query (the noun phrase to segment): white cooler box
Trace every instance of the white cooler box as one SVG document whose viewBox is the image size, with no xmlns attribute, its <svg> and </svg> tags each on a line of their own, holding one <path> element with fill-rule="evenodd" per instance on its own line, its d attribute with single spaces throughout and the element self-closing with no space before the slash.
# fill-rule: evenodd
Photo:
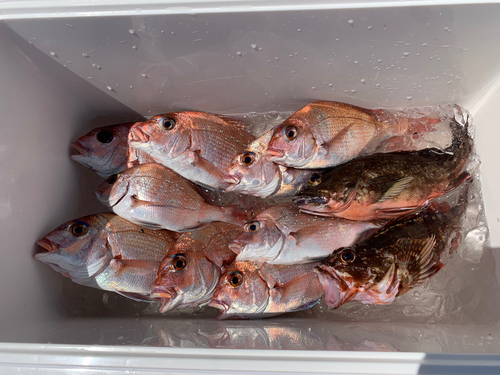
<svg viewBox="0 0 500 375">
<path fill-rule="evenodd" d="M 360 2 L 282 1 L 152 1 L 142 4 L 126 1 L 96 2 L 86 0 L 64 2 L 0 1 L 0 231 L 1 235 L 0 290 L 0 373 L 43 374 L 233 373 L 458 374 L 500 374 L 500 297 L 499 288 L 500 206 L 498 153 L 500 141 L 500 4 L 475 4 L 417 1 Z M 456 254 L 455 258 L 478 278 L 451 300 L 445 296 L 432 317 L 412 313 L 425 302 L 418 299 L 396 318 L 373 319 L 358 312 L 352 315 L 316 310 L 261 321 L 216 321 L 213 313 L 174 314 L 166 317 L 144 314 L 138 304 L 128 304 L 108 293 L 79 287 L 34 259 L 35 241 L 64 221 L 105 210 L 93 196 L 101 179 L 70 159 L 70 143 L 94 126 L 134 119 L 163 112 L 189 109 L 228 114 L 294 111 L 316 99 L 342 101 L 366 107 L 409 107 L 459 103 L 472 113 L 476 130 L 476 146 L 481 159 L 481 179 L 489 236 L 484 251 Z M 460 281 L 460 273 L 447 280 L 443 272 L 442 283 Z"/>
</svg>

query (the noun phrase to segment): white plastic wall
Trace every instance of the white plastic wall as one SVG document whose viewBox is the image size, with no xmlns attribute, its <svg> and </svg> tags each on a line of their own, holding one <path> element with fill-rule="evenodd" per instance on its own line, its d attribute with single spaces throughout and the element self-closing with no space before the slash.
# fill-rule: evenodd
<svg viewBox="0 0 500 375">
<path fill-rule="evenodd" d="M 49 19 L 43 6 L 35 12 L 39 17 L 30 18 L 30 8 L 8 2 L 0 5 L 0 68 L 0 111 L 4 123 L 0 127 L 0 235 L 2 240 L 0 270 L 0 342 L 74 344 L 92 352 L 92 359 L 83 360 L 74 347 L 66 352 L 59 346 L 0 346 L 0 358 L 12 356 L 12 363 L 23 362 L 26 369 L 36 365 L 31 353 L 37 353 L 42 368 L 58 362 L 57 355 L 70 355 L 74 365 L 146 366 L 146 357 L 153 368 L 163 354 L 180 369 L 219 369 L 213 362 L 184 367 L 175 351 L 136 349 L 137 345 L 203 348 L 212 346 L 219 330 L 229 337 L 248 337 L 254 349 L 318 349 L 368 351 L 376 350 L 446 353 L 499 353 L 500 333 L 498 326 L 333 322 L 310 319 L 299 320 L 282 318 L 258 322 L 222 323 L 206 318 L 146 318 L 70 318 L 62 306 L 74 297 L 71 283 L 32 258 L 35 240 L 65 220 L 103 210 L 92 196 L 99 179 L 69 159 L 70 143 L 89 129 L 89 120 L 104 115 L 131 116 L 150 115 L 167 110 L 191 109 L 222 113 L 239 113 L 294 110 L 315 99 L 338 100 L 368 107 L 422 106 L 457 102 L 472 111 L 477 129 L 477 147 L 482 160 L 484 198 L 495 259 L 500 245 L 500 201 L 498 194 L 497 140 L 500 134 L 497 122 L 500 76 L 500 4 L 450 5 L 370 8 L 327 5 L 290 2 L 291 11 L 241 12 L 234 1 L 225 9 L 208 2 L 206 14 L 199 2 L 194 9 L 155 2 L 145 6 L 145 13 L 114 4 L 120 16 L 112 17 L 113 6 L 95 6 L 106 15 L 84 11 L 92 5 L 76 6 L 78 17 L 56 12 Z M 423 356 L 375 357 L 359 354 L 366 362 L 364 367 L 351 358 L 339 371 L 347 372 L 416 373 Z M 408 366 L 376 369 L 371 364 L 392 360 L 406 362 Z M 128 345 L 102 352 L 102 356 L 85 345 Z M 232 351 L 238 368 L 251 355 Z M 341 357 L 319 354 L 316 361 L 334 361 Z M 234 339 L 225 346 L 243 349 L 241 341 Z M 278 354 L 258 354 L 280 364 Z M 273 328 L 285 327 L 286 338 L 273 333 Z M 470 363 L 491 365 L 492 357 L 481 362 L 469 357 Z M 206 355 L 185 348 L 179 355 Z M 492 266 L 492 257 L 488 251 L 483 261 Z M 295 371 L 308 372 L 308 367 L 295 366 Z M 295 348 L 286 345 L 298 337 Z M 137 361 L 125 359 L 132 352 Z M 114 363 L 111 356 L 125 356 Z M 225 370 L 233 368 L 224 362 Z"/>
</svg>

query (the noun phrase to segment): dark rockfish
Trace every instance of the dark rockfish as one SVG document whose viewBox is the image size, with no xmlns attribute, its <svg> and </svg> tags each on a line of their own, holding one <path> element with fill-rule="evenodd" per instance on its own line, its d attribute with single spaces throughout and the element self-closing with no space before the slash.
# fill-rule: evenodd
<svg viewBox="0 0 500 375">
<path fill-rule="evenodd" d="M 458 186 L 469 177 L 468 173 L 461 171 L 472 149 L 472 141 L 467 131 L 467 125 L 463 126 L 451 120 L 452 142 L 446 150 L 429 149 L 413 152 L 402 152 L 372 155 L 354 160 L 323 173 L 321 182 L 315 186 L 309 186 L 294 198 L 294 202 L 301 211 L 323 216 L 332 216 L 354 220 L 391 219 L 418 211 L 433 199 L 449 192 Z"/>
<path fill-rule="evenodd" d="M 420 284 L 436 273 L 444 266 L 440 260 L 445 251 L 453 253 L 461 242 L 460 222 L 465 209 L 465 202 L 461 202 L 459 206 L 452 208 L 446 203 L 438 204 L 434 202 L 425 212 L 414 215 L 406 221 L 394 223 L 381 231 L 368 240 L 355 246 L 339 249 L 315 268 L 325 292 L 325 300 L 329 308 L 336 308 L 349 301 L 358 301 L 364 304 L 391 304 L 396 297 L 405 293 L 410 289 Z"/>
</svg>

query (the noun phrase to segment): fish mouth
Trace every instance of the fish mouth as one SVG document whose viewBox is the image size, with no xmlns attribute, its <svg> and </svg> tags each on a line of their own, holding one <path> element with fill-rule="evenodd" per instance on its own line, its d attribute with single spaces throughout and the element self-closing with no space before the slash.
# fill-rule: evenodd
<svg viewBox="0 0 500 375">
<path fill-rule="evenodd" d="M 151 298 L 161 301 L 160 313 L 164 313 L 169 311 L 177 307 L 178 303 L 175 303 L 175 301 L 177 294 L 173 288 L 169 288 L 160 286 L 154 288 L 150 295 Z"/>
<path fill-rule="evenodd" d="M 221 310 L 222 310 L 220 316 L 219 314 L 218 319 L 223 315 L 226 315 L 228 308 L 229 310 L 229 306 L 226 302 L 216 299 L 212 299 L 208 304 L 208 306 Z"/>
<path fill-rule="evenodd" d="M 71 144 L 71 146 L 80 154 L 76 155 L 72 155 L 71 157 L 73 158 L 73 156 L 85 156 L 89 154 L 90 150 L 81 144 L 80 141 L 76 141 Z"/>
<path fill-rule="evenodd" d="M 339 307 L 343 304 L 342 289 L 342 283 L 335 271 L 332 269 L 330 273 L 325 267 L 325 265 L 315 266 L 314 271 L 323 287 L 325 293 L 324 295 L 325 301 L 329 309 L 335 309 Z"/>
<path fill-rule="evenodd" d="M 232 186 L 228 186 L 230 187 L 226 188 L 226 191 L 229 191 L 235 188 L 235 186 L 233 186 L 239 184 L 240 180 L 237 176 L 229 174 L 225 174 L 223 177 L 223 181 L 230 184 L 234 184 L 234 185 Z"/>
<path fill-rule="evenodd" d="M 270 147 L 268 147 L 266 151 L 266 155 L 267 155 L 269 160 L 273 161 L 274 160 L 278 160 L 283 158 L 285 154 L 284 151 L 280 150 Z"/>
<path fill-rule="evenodd" d="M 44 238 L 41 239 L 35 242 L 39 247 L 39 249 L 37 249 L 37 253 L 34 255 L 44 254 L 53 252 L 57 251 L 60 247 L 59 245 L 55 244 L 51 241 Z"/>
<path fill-rule="evenodd" d="M 325 196 L 315 196 L 309 195 L 299 196 L 301 195 L 294 197 L 292 200 L 295 206 L 299 207 L 312 206 L 318 206 L 327 204 L 329 202 L 329 198 Z"/>
<path fill-rule="evenodd" d="M 243 247 L 243 245 L 235 241 L 232 241 L 228 246 L 228 248 L 232 251 L 237 254 L 240 254 L 241 250 Z"/>
<path fill-rule="evenodd" d="M 149 134 L 145 133 L 142 129 L 134 127 L 130 129 L 128 138 L 129 144 L 130 146 L 134 147 L 139 145 L 143 143 L 147 143 L 149 140 Z"/>
</svg>

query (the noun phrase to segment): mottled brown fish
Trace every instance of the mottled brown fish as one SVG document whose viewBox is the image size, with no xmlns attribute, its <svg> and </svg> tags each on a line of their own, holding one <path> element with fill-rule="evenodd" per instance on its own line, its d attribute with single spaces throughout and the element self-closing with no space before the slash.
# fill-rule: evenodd
<svg viewBox="0 0 500 375">
<path fill-rule="evenodd" d="M 416 215 L 405 221 L 394 223 L 364 242 L 353 246 L 336 250 L 315 269 L 324 288 L 326 302 L 329 308 L 336 308 L 349 301 L 358 301 L 364 304 L 391 304 L 396 297 L 405 293 L 410 289 L 420 284 L 444 267 L 440 260 L 445 252 L 453 253 L 461 242 L 460 224 L 465 208 L 464 202 L 452 208 L 446 203 L 438 204 L 434 202 L 427 210 Z"/>
<path fill-rule="evenodd" d="M 227 246 L 234 238 L 240 226 L 219 222 L 215 222 L 200 230 L 186 233 L 179 238 L 173 247 L 168 251 L 159 268 L 157 277 L 151 297 L 160 300 L 162 305 L 159 311 L 163 313 L 178 307 L 197 306 L 207 303 L 211 298 L 214 292 L 223 268 L 233 262 L 236 256 Z"/>
<path fill-rule="evenodd" d="M 443 151 L 435 149 L 428 149 L 419 151 L 379 154 L 363 157 L 333 168 L 322 174 L 322 181 L 315 186 L 309 186 L 294 198 L 295 205 L 303 212 L 324 216 L 332 216 L 354 220 L 390 219 L 415 212 L 425 206 L 433 199 L 449 192 L 458 186 L 469 177 L 468 173 L 462 171 L 472 148 L 472 140 L 468 134 L 467 128 L 452 120 L 450 124 L 453 137 L 451 145 Z"/>
<path fill-rule="evenodd" d="M 188 180 L 207 187 L 217 189 L 226 189 L 229 185 L 224 180 L 223 176 L 230 164 L 233 157 L 242 152 L 247 145 L 256 138 L 244 130 L 244 125 L 241 121 L 231 118 L 203 112 L 185 111 L 180 112 L 157 115 L 147 121 L 135 124 L 130 130 L 129 141 L 130 147 L 144 152 L 151 156 L 155 161 L 173 170 Z"/>
<path fill-rule="evenodd" d="M 209 204 L 200 195 L 193 185 L 179 175 L 168 168 L 158 164 L 144 164 L 128 169 L 115 177 L 111 177 L 112 186 L 110 190 L 110 179 L 99 187 L 97 193 L 100 200 L 112 208 L 113 212 L 134 223 L 152 229 L 167 229 L 182 232 L 201 228 L 214 221 L 221 221 L 241 225 L 245 223 L 248 218 L 237 207 L 220 207 Z"/>
<path fill-rule="evenodd" d="M 323 294 L 323 289 L 313 269 L 317 263 L 313 263 L 298 265 L 277 265 L 261 264 L 246 261 L 232 263 L 226 270 L 220 279 L 209 306 L 222 310 L 217 319 L 246 319 L 265 318 L 288 312 L 298 311 L 310 308 L 318 302 Z"/>
<path fill-rule="evenodd" d="M 369 154 L 376 150 L 380 143 L 392 137 L 404 134 L 408 127 L 408 121 L 380 121 L 378 117 L 388 117 L 385 110 L 371 110 L 362 108 L 344 103 L 325 101 L 315 101 L 296 112 L 281 124 L 274 129 L 266 151 L 267 158 L 275 163 L 289 167 L 310 169 L 315 168 L 324 168 L 339 165 L 361 155 Z"/>
<path fill-rule="evenodd" d="M 150 301 L 149 295 L 153 288 L 153 284 L 161 261 L 169 249 L 181 234 L 165 230 L 159 231 L 152 231 L 131 223 L 112 213 L 104 213 L 84 217 L 64 223 L 37 242 L 41 249 L 34 257 L 75 282 L 82 285 L 115 292 L 135 300 Z"/>
</svg>

